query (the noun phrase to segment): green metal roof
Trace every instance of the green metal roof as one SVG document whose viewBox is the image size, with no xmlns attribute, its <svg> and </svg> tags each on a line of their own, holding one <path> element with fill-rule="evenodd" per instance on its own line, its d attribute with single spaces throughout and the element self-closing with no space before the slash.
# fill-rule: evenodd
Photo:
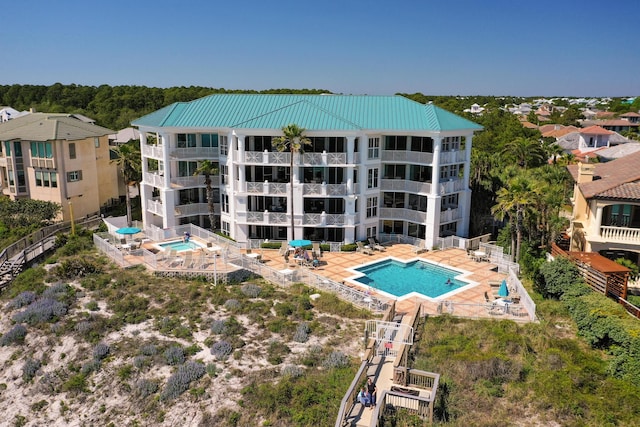
<svg viewBox="0 0 640 427">
<path fill-rule="evenodd" d="M 431 104 L 421 104 L 401 96 L 335 95 L 282 95 L 260 94 L 216 94 L 186 103 L 176 103 L 133 121 L 132 125 L 148 127 L 278 129 L 293 123 L 307 130 L 336 130 L 355 131 L 359 130 L 412 131 L 478 130 L 483 128 L 479 125 Z"/>
</svg>

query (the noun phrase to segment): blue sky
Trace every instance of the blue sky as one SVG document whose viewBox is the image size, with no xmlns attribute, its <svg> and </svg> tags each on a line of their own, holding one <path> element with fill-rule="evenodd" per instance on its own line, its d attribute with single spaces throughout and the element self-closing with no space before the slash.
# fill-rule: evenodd
<svg viewBox="0 0 640 427">
<path fill-rule="evenodd" d="M 638 0 L 620 0 L 612 4 L 598 0 L 543 0 L 531 1 L 501 0 L 324 0 L 311 2 L 303 0 L 176 0 L 83 1 L 17 0 L 4 3 L 0 16 L 0 84 L 24 84 L 141 85 L 163 87 L 191 85 L 232 89 L 313 88 L 348 94 L 385 94 L 418 92 L 434 95 L 624 96 L 640 95 L 640 12 Z"/>
</svg>

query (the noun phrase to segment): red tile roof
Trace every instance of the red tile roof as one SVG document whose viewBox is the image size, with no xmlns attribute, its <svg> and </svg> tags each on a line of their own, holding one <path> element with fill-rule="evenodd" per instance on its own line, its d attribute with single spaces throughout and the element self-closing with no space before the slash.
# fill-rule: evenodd
<svg viewBox="0 0 640 427">
<path fill-rule="evenodd" d="M 620 117 L 640 117 L 640 114 L 635 112 L 630 112 L 620 115 Z"/>
<path fill-rule="evenodd" d="M 640 184 L 640 151 L 639 151 L 609 162 L 594 164 L 594 180 L 589 182 L 578 184 L 579 189 L 583 194 L 586 199 L 598 197 L 605 197 L 606 194 L 621 196 L 625 194 L 635 200 L 640 200 L 640 193 L 636 194 L 636 189 L 631 186 L 613 190 L 623 184 L 632 183 L 636 183 Z M 567 168 L 576 182 L 578 178 L 578 165 L 569 165 Z M 612 193 L 608 193 L 611 189 Z"/>
<path fill-rule="evenodd" d="M 582 134 L 597 135 L 610 135 L 614 133 L 614 132 L 605 129 L 600 126 L 594 125 L 580 130 L 581 135 Z"/>
</svg>

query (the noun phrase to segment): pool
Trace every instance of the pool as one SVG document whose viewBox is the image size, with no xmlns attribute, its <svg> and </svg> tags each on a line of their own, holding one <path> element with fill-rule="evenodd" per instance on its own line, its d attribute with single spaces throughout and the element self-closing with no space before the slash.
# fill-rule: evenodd
<svg viewBox="0 0 640 427">
<path fill-rule="evenodd" d="M 198 249 L 204 248 L 204 246 L 192 240 L 188 242 L 184 242 L 181 240 L 174 241 L 168 242 L 158 244 L 159 248 L 165 250 L 173 249 L 179 252 L 186 251 L 190 251 Z"/>
<path fill-rule="evenodd" d="M 373 288 L 391 298 L 404 299 L 416 296 L 425 297 L 429 299 L 441 299 L 472 287 L 477 284 L 464 278 L 469 272 L 439 265 L 420 259 L 405 261 L 393 258 L 387 259 L 351 269 L 356 274 L 349 279 L 357 284 Z"/>
</svg>

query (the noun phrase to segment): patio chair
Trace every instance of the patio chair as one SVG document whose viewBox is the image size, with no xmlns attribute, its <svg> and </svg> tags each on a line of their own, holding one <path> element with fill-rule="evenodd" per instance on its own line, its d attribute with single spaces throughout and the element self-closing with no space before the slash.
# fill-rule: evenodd
<svg viewBox="0 0 640 427">
<path fill-rule="evenodd" d="M 200 252 L 194 264 L 194 268 L 197 269 L 202 269 L 205 262 L 206 253 L 204 252 Z"/>
<path fill-rule="evenodd" d="M 373 250 L 364 246 L 362 242 L 358 241 L 357 243 L 356 241 L 357 247 L 357 251 L 362 253 L 364 254 L 373 255 Z"/>
<path fill-rule="evenodd" d="M 190 252 L 187 252 L 184 259 L 182 263 L 182 268 L 191 268 L 193 263 L 193 252 L 189 251 Z"/>
<path fill-rule="evenodd" d="M 322 255 L 320 247 L 320 243 L 319 243 L 315 242 L 317 243 L 312 243 L 312 256 L 317 256 L 317 258 L 320 258 Z"/>
<path fill-rule="evenodd" d="M 376 242 L 373 238 L 370 238 L 368 239 L 370 247 L 374 249 L 375 250 L 382 251 L 386 251 L 386 248 L 380 244 Z"/>
<path fill-rule="evenodd" d="M 167 251 L 163 252 L 162 258 L 161 259 L 165 261 L 169 261 L 176 257 L 177 253 L 178 252 L 174 249 L 170 249 Z"/>
</svg>

